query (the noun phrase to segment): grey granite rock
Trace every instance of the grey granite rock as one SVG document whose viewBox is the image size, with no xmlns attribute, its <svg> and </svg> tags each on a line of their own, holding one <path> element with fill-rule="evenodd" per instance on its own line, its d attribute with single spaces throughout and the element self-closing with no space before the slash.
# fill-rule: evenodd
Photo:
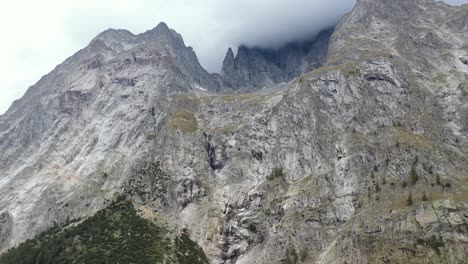
<svg viewBox="0 0 468 264">
<path fill-rule="evenodd" d="M 272 86 L 279 83 L 288 82 L 304 73 L 308 72 L 321 66 L 326 62 L 326 57 L 329 39 L 334 29 L 328 29 L 321 32 L 311 40 L 305 40 L 288 43 L 278 48 L 267 48 L 240 46 L 235 59 L 231 47 L 228 51 L 224 60 L 221 75 L 224 80 L 224 84 L 228 89 L 246 91 L 250 91 Z"/>
<path fill-rule="evenodd" d="M 208 74 L 200 67 L 193 52 L 183 44 L 180 36 L 163 25 L 136 37 L 127 31 L 106 31 L 39 81 L 0 118 L 0 248 L 5 250 L 65 219 L 87 216 L 108 205 L 115 195 L 124 193 L 157 212 L 158 217 L 184 229 L 201 245 L 213 263 L 460 263 L 467 259 L 468 231 L 468 118 L 468 67 L 460 58 L 468 57 L 468 6 L 454 7 L 430 0 L 359 0 L 355 8 L 342 19 L 332 36 L 324 66 L 304 74 L 288 84 L 279 85 L 268 70 L 260 79 L 274 86 L 267 89 L 241 93 L 215 92 L 224 89 L 222 77 Z M 238 61 L 249 59 L 248 50 L 235 56 L 230 52 L 225 60 L 225 72 L 232 71 Z M 231 81 L 247 81 L 248 69 Z M 244 84 L 231 90 L 243 90 Z"/>
</svg>

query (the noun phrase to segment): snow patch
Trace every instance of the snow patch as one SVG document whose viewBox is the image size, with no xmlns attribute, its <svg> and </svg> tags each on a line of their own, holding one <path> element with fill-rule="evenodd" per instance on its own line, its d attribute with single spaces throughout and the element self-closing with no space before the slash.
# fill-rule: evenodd
<svg viewBox="0 0 468 264">
<path fill-rule="evenodd" d="M 193 85 L 195 86 L 195 88 L 203 91 L 207 91 L 207 89 L 202 87 L 203 86 L 201 86 L 197 84 Z"/>
</svg>

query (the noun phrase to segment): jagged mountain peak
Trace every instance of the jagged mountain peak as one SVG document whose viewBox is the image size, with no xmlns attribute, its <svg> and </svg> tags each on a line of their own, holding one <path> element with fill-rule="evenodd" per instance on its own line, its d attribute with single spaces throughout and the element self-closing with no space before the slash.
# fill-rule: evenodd
<svg viewBox="0 0 468 264">
<path fill-rule="evenodd" d="M 235 57 L 232 48 L 228 48 L 220 75 L 208 75 L 199 63 L 195 53 L 192 48 L 186 46 L 181 35 L 168 27 L 167 23 L 161 22 L 156 27 L 141 34 L 135 35 L 128 31 L 110 29 L 100 34 L 93 40 L 88 49 L 93 52 L 103 53 L 105 58 L 109 60 L 113 58 L 112 52 L 120 53 L 140 48 L 158 50 L 162 52 L 166 51 L 173 57 L 177 65 L 190 68 L 189 72 L 202 72 L 199 79 L 192 74 L 189 82 L 191 87 L 201 86 L 206 87 L 210 90 L 254 90 L 264 87 L 273 86 L 282 82 L 287 82 L 303 73 L 323 65 L 326 60 L 328 41 L 333 30 L 329 29 L 325 30 L 312 39 L 287 43 L 282 46 L 275 48 L 251 47 L 244 45 L 239 46 Z"/>
<path fill-rule="evenodd" d="M 174 30 L 169 28 L 169 26 L 164 22 L 160 22 L 156 27 L 136 35 L 129 31 L 124 29 L 108 29 L 97 35 L 91 42 L 90 46 L 96 46 L 100 45 L 98 42 L 104 43 L 107 47 L 113 49 L 117 52 L 120 52 L 131 49 L 139 45 L 154 46 L 161 45 L 171 46 L 178 49 L 191 48 L 186 46 L 181 35 Z"/>
<path fill-rule="evenodd" d="M 157 26 L 154 29 L 154 30 L 169 31 L 171 30 L 167 24 L 165 22 L 161 21 L 162 22 L 159 22 Z"/>
<path fill-rule="evenodd" d="M 228 65 L 234 63 L 235 58 L 234 53 L 231 47 L 229 47 L 223 62 L 223 65 Z"/>
<path fill-rule="evenodd" d="M 355 7 L 351 13 L 344 17 L 337 27 L 337 33 L 333 37 L 329 49 L 329 57 L 332 62 L 341 62 L 345 60 L 359 60 L 366 59 L 373 50 L 380 50 L 381 55 L 396 57 L 418 61 L 413 66 L 423 65 L 434 69 L 438 67 L 440 57 L 438 52 L 453 48 L 462 49 L 468 35 L 468 22 L 465 17 L 467 13 L 465 7 L 451 6 L 439 1 L 427 0 L 406 1 L 402 0 L 392 1 L 379 0 L 375 1 L 361 0 Z M 348 37 L 351 31 L 355 37 Z M 459 36 L 454 37 L 452 31 Z"/>
<path fill-rule="evenodd" d="M 111 40 L 128 39 L 136 37 L 133 33 L 128 30 L 124 29 L 116 29 L 110 28 L 102 32 L 95 37 L 95 39 L 100 39 L 107 40 L 107 39 Z"/>
<path fill-rule="evenodd" d="M 159 41 L 157 40 L 175 41 L 179 43 L 177 44 L 183 44 L 183 39 L 181 35 L 177 32 L 169 27 L 165 22 L 160 22 L 157 26 L 152 29 L 148 30 L 145 32 L 140 34 L 139 37 L 142 39 L 150 40 L 154 40 Z"/>
<path fill-rule="evenodd" d="M 234 54 L 232 49 L 233 48 L 229 47 L 227 52 L 227 56 L 230 57 L 234 58 Z"/>
<path fill-rule="evenodd" d="M 468 257 L 466 249 L 467 234 L 468 110 L 466 7 L 451 7 L 432 1 L 360 0 L 352 12 L 344 17 L 335 29 L 324 33 L 308 44 L 294 43 L 278 49 L 240 47 L 236 55 L 228 49 L 221 77 L 207 74 L 199 64 L 192 49 L 185 46 L 176 33 L 163 26 L 138 35 L 111 31 L 95 41 L 93 49 L 83 49 L 42 79 L 0 120 L 0 251 L 13 247 L 58 223 L 68 223 L 68 219 L 83 219 L 108 206 L 117 195 L 126 195 L 144 217 L 163 221 L 172 232 L 189 236 L 200 245 L 213 263 L 225 264 L 266 263 L 463 263 Z M 60 235 L 67 243 L 60 254 L 89 245 L 89 253 L 106 252 L 107 240 L 97 241 L 74 229 Z M 88 227 L 110 234 L 123 248 L 126 235 L 115 229 L 113 233 L 102 222 Z M 275 86 L 299 75 L 298 81 Z M 263 85 L 274 85 L 272 89 L 257 91 Z M 182 257 L 191 253 L 176 252 Z"/>
<path fill-rule="evenodd" d="M 327 58 L 328 42 L 333 32 L 333 28 L 322 31 L 315 37 L 308 40 L 293 41 L 276 48 L 260 47 L 251 47 L 244 45 L 239 45 L 236 57 L 234 57 L 231 48 L 227 53 L 225 57 L 221 74 L 224 79 L 227 86 L 235 89 L 246 90 L 253 90 L 274 85 L 283 82 L 287 82 L 304 73 L 319 67 L 325 63 Z"/>
<path fill-rule="evenodd" d="M 90 43 L 89 47 L 95 51 L 104 50 L 107 48 L 113 49 L 118 52 L 132 48 L 137 37 L 129 31 L 124 29 L 114 29 L 110 28 L 97 35 Z"/>
</svg>

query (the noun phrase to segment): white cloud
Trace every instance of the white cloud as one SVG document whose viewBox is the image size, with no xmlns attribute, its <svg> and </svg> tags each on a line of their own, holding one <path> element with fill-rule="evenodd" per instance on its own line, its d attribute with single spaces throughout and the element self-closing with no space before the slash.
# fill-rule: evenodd
<svg viewBox="0 0 468 264">
<path fill-rule="evenodd" d="M 219 70 L 223 58 L 228 47 L 242 44 L 271 45 L 277 42 L 297 38 L 306 34 L 311 34 L 322 28 L 335 22 L 354 5 L 355 0 L 239 0 L 232 1 L 210 0 L 84 0 L 21 0 L 5 1 L 0 4 L 0 31 L 3 35 L 0 44 L 0 70 L 2 82 L 0 86 L 0 113 L 4 112 L 14 99 L 20 98 L 27 88 L 53 69 L 58 64 L 89 43 L 92 38 L 107 28 L 124 28 L 136 33 L 141 33 L 156 26 L 161 20 L 183 35 L 187 45 L 194 47 L 202 64 L 210 71 Z M 456 5 L 468 0 L 448 0 Z"/>
<path fill-rule="evenodd" d="M 466 0 L 442 0 L 445 2 L 451 5 L 460 5 L 468 3 L 468 1 Z"/>
</svg>

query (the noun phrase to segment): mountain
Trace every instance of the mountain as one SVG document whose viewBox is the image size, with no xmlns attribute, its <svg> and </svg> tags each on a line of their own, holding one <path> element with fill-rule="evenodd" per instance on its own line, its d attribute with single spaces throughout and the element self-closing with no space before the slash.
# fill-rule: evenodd
<svg viewBox="0 0 468 264">
<path fill-rule="evenodd" d="M 241 89 L 245 90 L 249 90 L 272 86 L 284 82 L 288 82 L 304 73 L 308 72 L 325 64 L 329 40 L 333 32 L 333 28 L 320 32 L 313 40 L 290 42 L 276 49 L 255 47 L 240 46 L 235 59 L 232 49 L 229 49 L 223 62 L 223 66 L 221 74 L 223 78 L 225 86 L 235 90 Z"/>
<path fill-rule="evenodd" d="M 280 68 L 276 55 L 268 57 L 269 51 L 243 48 L 268 70 L 255 78 L 233 77 L 231 81 L 226 76 L 240 68 L 255 72 L 257 68 L 241 68 L 242 53 L 228 52 L 221 76 L 211 75 L 201 68 L 192 50 L 186 47 L 176 33 L 163 24 L 152 30 L 136 36 L 126 31 L 106 31 L 38 82 L 0 118 L 0 248 L 4 251 L 53 228 L 55 223 L 66 230 L 69 219 L 93 219 L 97 212 L 111 208 L 116 197 L 123 195 L 142 212 L 150 212 L 158 226 L 172 226 L 175 234 L 185 234 L 198 244 L 212 263 L 464 263 L 468 256 L 468 102 L 468 5 L 456 7 L 430 0 L 358 0 L 356 6 L 337 25 L 324 52 L 313 56 L 326 59 L 322 66 L 301 75 L 291 82 L 275 88 L 257 90 L 263 86 L 288 81 L 307 59 L 295 52 L 289 68 Z M 11 255 L 27 246 L 27 242 L 3 256 Z M 193 245 L 190 251 L 203 256 Z M 279 75 L 271 71 L 281 69 Z"/>
</svg>

